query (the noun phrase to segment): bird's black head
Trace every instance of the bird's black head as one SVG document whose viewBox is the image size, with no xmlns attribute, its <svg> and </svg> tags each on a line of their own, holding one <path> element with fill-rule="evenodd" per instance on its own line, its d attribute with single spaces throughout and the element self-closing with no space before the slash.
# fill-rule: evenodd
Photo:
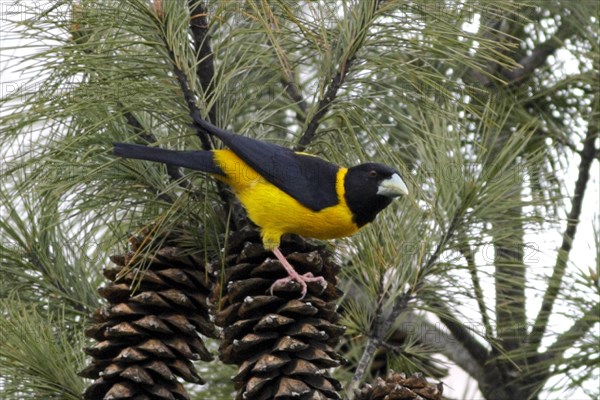
<svg viewBox="0 0 600 400">
<path fill-rule="evenodd" d="M 372 221 L 379 212 L 389 205 L 394 197 L 408 194 L 408 189 L 397 171 L 386 165 L 377 163 L 366 163 L 348 169 L 345 179 L 345 198 L 348 205 L 353 214 L 354 222 L 360 227 Z"/>
</svg>

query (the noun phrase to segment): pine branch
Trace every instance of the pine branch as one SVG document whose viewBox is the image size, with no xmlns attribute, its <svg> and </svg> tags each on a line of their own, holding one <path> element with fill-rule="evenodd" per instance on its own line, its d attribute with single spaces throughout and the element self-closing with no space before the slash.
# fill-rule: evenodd
<svg viewBox="0 0 600 400">
<path fill-rule="evenodd" d="M 349 70 L 355 60 L 356 54 L 361 47 L 364 41 L 364 32 L 371 21 L 381 2 L 380 0 L 372 0 L 372 6 L 369 11 L 368 15 L 363 15 L 355 32 L 363 34 L 359 41 L 344 52 L 345 58 L 341 61 L 336 73 L 329 84 L 322 99 L 318 103 L 316 112 L 309 121 L 304 132 L 295 149 L 302 152 L 314 138 L 323 117 L 326 115 L 337 96 L 339 90 L 343 84 Z"/>
<path fill-rule="evenodd" d="M 481 27 L 484 31 L 482 37 L 498 44 L 494 50 L 494 51 L 499 53 L 502 52 L 502 45 L 508 34 L 508 31 L 511 26 L 504 18 L 493 18 L 490 16 L 482 18 Z M 486 63 L 487 68 L 482 71 L 471 67 L 466 75 L 466 79 L 475 81 L 482 87 L 488 89 L 493 89 L 494 85 L 498 78 L 498 71 L 500 67 L 499 63 L 494 59 L 488 59 Z"/>
<path fill-rule="evenodd" d="M 482 379 L 483 371 L 483 367 L 471 354 L 464 346 L 445 330 L 441 329 L 435 324 L 427 322 L 425 318 L 417 316 L 413 313 L 408 313 L 398 328 L 406 336 L 412 336 L 425 346 L 429 347 L 433 351 L 444 355 L 454 362 L 476 380 Z"/>
<path fill-rule="evenodd" d="M 520 59 L 518 63 L 521 67 L 513 70 L 508 70 L 504 69 L 501 73 L 508 81 L 508 85 L 517 85 L 525 81 L 538 68 L 545 64 L 549 56 L 555 53 L 557 49 L 563 45 L 564 40 L 573 35 L 576 29 L 575 25 L 571 20 L 567 19 L 561 25 L 554 36 L 542 43 L 537 45 L 530 54 Z"/>
<path fill-rule="evenodd" d="M 495 305 L 497 336 L 504 349 L 510 351 L 518 348 L 526 339 L 527 332 L 526 330 L 527 322 L 525 308 L 526 267 L 524 261 L 524 253 L 526 246 L 524 239 L 524 229 L 521 219 L 524 211 L 520 205 L 522 201 L 521 186 L 518 182 L 507 198 L 501 201 L 512 202 L 516 204 L 505 211 L 506 218 L 494 221 L 492 233 L 493 238 L 495 271 L 494 275 L 495 283 Z M 507 359 L 506 364 L 512 364 Z M 510 235 L 505 234 L 509 231 Z"/>
<path fill-rule="evenodd" d="M 566 350 L 573 348 L 574 344 L 586 335 L 587 333 L 595 324 L 600 323 L 600 304 L 596 303 L 588 310 L 573 324 L 569 330 L 559 335 L 555 342 L 551 344 L 548 348 L 540 357 L 545 360 L 549 360 L 554 363 L 558 362 Z"/>
<path fill-rule="evenodd" d="M 473 69 L 471 69 L 468 78 L 474 80 L 483 87 L 490 89 L 494 87 L 494 76 L 500 75 L 504 80 L 504 85 L 509 86 L 517 86 L 523 84 L 533 73 L 538 68 L 545 64 L 549 56 L 555 53 L 563 44 L 564 40 L 573 35 L 576 29 L 576 25 L 572 21 L 567 19 L 561 25 L 553 37 L 544 42 L 537 45 L 529 55 L 525 56 L 518 61 L 520 67 L 510 70 L 504 68 L 498 72 L 500 66 L 496 63 L 492 63 L 488 71 L 489 75 Z M 496 21 L 492 25 L 497 26 L 500 21 Z M 498 29 L 494 26 L 494 30 Z"/>
<path fill-rule="evenodd" d="M 484 327 L 487 341 L 493 337 L 493 331 L 485 303 L 483 292 L 478 275 L 473 252 L 469 246 L 466 245 L 460 250 L 467 262 L 467 266 L 469 270 L 471 277 L 474 289 L 476 299 Z"/>
<path fill-rule="evenodd" d="M 192 33 L 193 43 L 196 54 L 197 70 L 197 76 L 207 99 L 213 95 L 214 87 L 214 77 L 215 73 L 213 55 L 210 43 L 210 36 L 208 32 L 209 25 L 207 15 L 206 5 L 202 2 L 197 0 L 188 0 L 188 6 L 190 10 L 190 29 Z M 214 105 L 208 109 L 209 122 L 216 124 L 218 111 L 216 105 Z"/>
<path fill-rule="evenodd" d="M 453 338 L 464 347 L 473 359 L 477 362 L 480 367 L 484 367 L 488 359 L 489 354 L 487 349 L 477 340 L 471 331 L 456 318 L 446 304 L 439 302 L 435 302 L 431 304 L 441 312 L 436 312 L 441 321 L 448 329 L 452 334 Z"/>
<path fill-rule="evenodd" d="M 374 327 L 371 335 L 368 336 L 368 341 L 357 365 L 353 376 L 350 383 L 350 389 L 354 389 L 358 388 L 361 381 L 363 380 L 367 370 L 377 349 L 377 345 L 383 339 L 385 332 L 383 329 L 382 319 L 384 299 L 385 294 L 384 287 L 384 277 L 381 273 L 378 288 L 377 308 L 375 312 Z"/>
<path fill-rule="evenodd" d="M 196 97 L 191 88 L 187 77 L 177 61 L 175 54 L 165 37 L 163 37 L 164 44 L 168 51 L 173 70 L 179 84 L 188 108 L 189 114 L 193 122 L 193 126 L 196 130 L 197 136 L 201 139 L 203 150 L 211 150 L 213 147 L 209 134 L 205 132 L 197 122 L 203 120 L 200 110 L 196 103 Z M 221 200 L 226 209 L 229 207 L 234 207 L 233 217 L 230 221 L 232 228 L 240 227 L 248 223 L 243 211 L 233 195 L 228 191 L 222 183 L 217 182 L 218 193 Z M 211 57 L 210 62 L 210 66 L 205 66 L 205 69 L 214 69 Z M 200 27 L 193 27 L 198 31 L 193 35 L 200 34 L 199 29 L 203 29 Z M 212 78 L 208 82 L 209 87 L 212 87 Z M 211 47 L 203 47 L 205 51 L 209 51 Z M 207 38 L 204 38 L 205 43 Z"/>
<path fill-rule="evenodd" d="M 567 264 L 579 221 L 584 197 L 587 186 L 590 176 L 590 169 L 593 161 L 598 151 L 595 147 L 595 141 L 598 135 L 599 117 L 599 108 L 600 96 L 596 96 L 595 101 L 586 136 L 584 140 L 584 146 L 580 153 L 581 161 L 579 167 L 579 172 L 575 187 L 574 194 L 571 200 L 572 206 L 567 219 L 567 225 L 563 235 L 563 241 L 558 253 L 554 269 L 547 288 L 544 294 L 542 305 L 535 321 L 533 329 L 529 336 L 528 341 L 534 348 L 538 347 L 547 328 L 548 321 L 552 311 L 554 303 L 558 295 Z"/>
<path fill-rule="evenodd" d="M 487 360 L 488 354 L 487 349 L 480 343 L 475 338 L 471 332 L 453 316 L 450 310 L 446 305 L 439 302 L 434 302 L 433 306 L 442 312 L 436 313 L 441 321 L 450 331 L 453 335 L 469 352 L 474 359 L 483 366 Z M 447 230 L 434 251 L 423 268 L 419 272 L 420 276 L 417 279 L 417 283 L 414 292 L 417 292 L 424 282 L 424 278 L 428 272 L 438 260 L 444 249 L 454 235 L 459 226 L 462 219 L 465 207 L 464 206 L 454 216 Z M 397 303 L 392 311 L 389 318 L 394 317 L 394 321 L 401 314 L 403 305 Z"/>
<path fill-rule="evenodd" d="M 301 94 L 293 74 L 291 71 L 285 71 L 281 81 L 288 95 L 300 109 L 301 113 L 296 112 L 296 118 L 299 122 L 304 123 L 308 108 L 308 105 L 302 94 Z"/>
<path fill-rule="evenodd" d="M 156 143 L 157 141 L 156 137 L 151 133 L 146 131 L 143 127 L 140 121 L 129 111 L 125 111 L 124 116 L 126 120 L 128 125 L 132 128 L 133 132 L 139 136 L 143 140 L 148 143 Z M 122 108 L 125 109 L 124 105 L 120 104 L 118 105 Z"/>
<path fill-rule="evenodd" d="M 436 248 L 423 267 L 419 269 L 415 285 L 408 291 L 398 297 L 395 302 L 390 313 L 385 318 L 379 307 L 373 325 L 373 332 L 368 341 L 359 363 L 352 380 L 351 387 L 362 381 L 366 372 L 366 368 L 372 359 L 377 348 L 377 343 L 382 340 L 391 327 L 398 318 L 407 308 L 414 296 L 424 284 L 424 278 L 438 260 L 447 244 L 454 235 L 460 224 L 463 214 L 463 208 L 455 214 L 442 238 L 438 243 Z M 445 305 L 436 302 L 435 306 L 441 311 L 440 319 L 448 328 L 453 335 L 468 351 L 473 358 L 482 366 L 487 362 L 487 351 L 483 345 L 477 341 L 464 325 L 460 324 Z"/>
<path fill-rule="evenodd" d="M 596 303 L 579 318 L 578 318 L 568 330 L 559 335 L 555 341 L 542 353 L 535 353 L 529 358 L 528 362 L 531 368 L 531 374 L 527 384 L 532 387 L 542 387 L 549 378 L 563 373 L 568 374 L 568 371 L 573 370 L 573 365 L 564 362 L 564 353 L 568 350 L 574 348 L 575 344 L 583 338 L 596 324 L 600 323 L 600 304 Z M 563 369 L 558 366 L 567 364 Z M 577 367 L 584 366 L 578 362 Z M 550 368 L 553 364 L 556 368 Z"/>
</svg>

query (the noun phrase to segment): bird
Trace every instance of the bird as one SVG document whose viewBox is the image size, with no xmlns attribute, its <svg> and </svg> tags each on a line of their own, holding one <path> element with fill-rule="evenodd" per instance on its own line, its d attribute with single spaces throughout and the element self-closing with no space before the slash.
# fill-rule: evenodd
<svg viewBox="0 0 600 400">
<path fill-rule="evenodd" d="M 386 164 L 370 162 L 346 168 L 311 154 L 294 151 L 286 147 L 241 135 L 219 128 L 200 118 L 196 118 L 193 123 L 200 130 L 219 139 L 227 148 L 221 149 L 194 151 L 181 151 L 128 143 L 114 143 L 113 153 L 118 157 L 153 161 L 204 172 L 230 186 L 245 209 L 251 221 L 259 227 L 264 248 L 272 252 L 289 275 L 275 281 L 271 287 L 271 295 L 274 289 L 295 280 L 301 287 L 301 299 L 305 297 L 307 290 L 307 282 L 317 282 L 326 287 L 325 278 L 309 273 L 300 275 L 287 260 L 279 248 L 282 235 L 289 233 L 322 240 L 334 239 L 352 235 L 368 224 L 397 197 L 408 195 L 409 191 L 399 172 Z"/>
</svg>

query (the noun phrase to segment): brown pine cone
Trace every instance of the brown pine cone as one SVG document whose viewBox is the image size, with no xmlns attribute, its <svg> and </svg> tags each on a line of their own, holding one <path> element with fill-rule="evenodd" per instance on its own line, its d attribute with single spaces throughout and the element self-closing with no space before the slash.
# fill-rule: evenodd
<svg viewBox="0 0 600 400">
<path fill-rule="evenodd" d="M 223 279 L 224 288 L 217 287 L 214 295 L 221 308 L 217 314 L 216 323 L 224 328 L 224 337 L 221 347 L 221 358 L 224 362 L 237 364 L 241 367 L 234 379 L 238 393 L 237 399 L 303 399 L 324 398 L 339 399 L 340 383 L 329 375 L 328 369 L 339 365 L 343 358 L 333 349 L 344 331 L 343 327 L 335 324 L 339 318 L 335 301 L 342 294 L 336 287 L 336 274 L 339 268 L 331 259 L 324 247 L 311 244 L 296 236 L 284 236 L 281 246 L 282 252 L 299 273 L 311 272 L 316 276 L 323 276 L 328 282 L 327 288 L 309 284 L 307 297 L 300 300 L 300 285 L 292 282 L 270 294 L 269 289 L 274 281 L 287 275 L 284 269 L 271 253 L 265 250 L 256 231 L 246 229 L 234 234 L 229 242 Z"/>
<path fill-rule="evenodd" d="M 396 373 L 391 371 L 385 379 L 378 377 L 373 385 L 367 384 L 362 388 L 355 392 L 355 400 L 442 400 L 443 387 L 442 383 L 434 384 L 429 383 L 421 374 L 417 373 L 407 377 L 404 373 Z"/>
<path fill-rule="evenodd" d="M 203 383 L 191 360 L 211 360 L 211 355 L 205 347 L 200 334 L 216 338 L 215 326 L 210 322 L 207 301 L 212 286 L 203 261 L 196 257 L 185 255 L 176 245 L 176 238 L 155 238 L 154 243 L 148 236 L 131 238 L 131 251 L 126 254 L 110 257 L 115 265 L 106 268 L 104 274 L 111 282 L 98 290 L 101 296 L 107 300 L 108 304 L 94 312 L 91 323 L 86 331 L 86 335 L 97 340 L 97 344 L 84 350 L 93 358 L 91 364 L 82 371 L 81 375 L 95 380 L 84 393 L 84 399 L 190 399 L 178 377 L 188 382 Z"/>
</svg>

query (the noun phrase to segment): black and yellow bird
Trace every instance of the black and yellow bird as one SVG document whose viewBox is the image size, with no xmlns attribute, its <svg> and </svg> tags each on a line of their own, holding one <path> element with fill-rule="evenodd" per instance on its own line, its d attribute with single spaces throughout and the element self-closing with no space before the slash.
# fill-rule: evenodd
<svg viewBox="0 0 600 400">
<path fill-rule="evenodd" d="M 367 163 L 348 168 L 339 166 L 312 155 L 293 151 L 284 147 L 238 135 L 216 127 L 203 120 L 199 120 L 195 123 L 207 133 L 220 139 L 230 149 L 206 151 L 176 151 L 125 143 L 114 143 L 114 152 L 117 156 L 165 163 L 205 172 L 229 185 L 247 211 L 250 219 L 260 228 L 264 246 L 274 254 L 287 271 L 289 276 L 276 281 L 270 289 L 293 280 L 301 285 L 303 298 L 307 290 L 306 282 L 316 281 L 326 285 L 323 277 L 315 277 L 310 273 L 301 275 L 294 270 L 279 249 L 280 237 L 287 232 L 318 239 L 332 239 L 351 235 L 373 220 L 377 214 L 390 204 L 393 198 L 408 194 L 407 187 L 396 170 L 383 164 Z"/>
</svg>

